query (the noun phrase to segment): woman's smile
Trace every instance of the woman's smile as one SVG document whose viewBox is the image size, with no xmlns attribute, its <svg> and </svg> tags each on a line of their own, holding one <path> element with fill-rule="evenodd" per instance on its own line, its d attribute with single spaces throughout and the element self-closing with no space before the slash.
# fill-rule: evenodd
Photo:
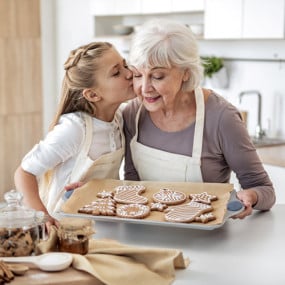
<svg viewBox="0 0 285 285">
<path fill-rule="evenodd" d="M 155 97 L 144 97 L 144 100 L 148 102 L 149 103 L 153 103 L 157 101 L 161 96 L 159 95 Z"/>
</svg>

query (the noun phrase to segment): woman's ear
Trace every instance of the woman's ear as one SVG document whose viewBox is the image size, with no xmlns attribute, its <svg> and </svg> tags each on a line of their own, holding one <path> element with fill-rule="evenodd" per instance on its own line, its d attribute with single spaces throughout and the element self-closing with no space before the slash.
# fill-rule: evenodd
<svg viewBox="0 0 285 285">
<path fill-rule="evenodd" d="M 101 97 L 97 95 L 95 91 L 91 89 L 84 89 L 83 92 L 83 97 L 88 101 L 92 102 L 96 102 L 101 100 Z"/>
<path fill-rule="evenodd" d="M 185 82 L 188 81 L 190 77 L 190 73 L 188 68 L 184 70 L 184 74 L 182 79 L 184 83 Z"/>
</svg>

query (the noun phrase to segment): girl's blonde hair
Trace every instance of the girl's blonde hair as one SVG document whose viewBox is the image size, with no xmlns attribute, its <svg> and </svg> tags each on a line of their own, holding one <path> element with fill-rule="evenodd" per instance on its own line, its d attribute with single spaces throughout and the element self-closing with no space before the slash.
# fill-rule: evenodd
<svg viewBox="0 0 285 285">
<path fill-rule="evenodd" d="M 87 88 L 91 88 L 96 86 L 96 72 L 98 69 L 98 61 L 105 52 L 112 48 L 111 44 L 107 42 L 93 42 L 71 51 L 68 58 L 64 64 L 65 73 L 62 84 L 61 97 L 56 114 L 50 128 L 51 129 L 57 124 L 60 117 L 63 114 L 79 111 L 85 112 L 91 115 L 95 115 L 95 105 L 84 98 L 83 94 L 83 90 Z"/>
</svg>

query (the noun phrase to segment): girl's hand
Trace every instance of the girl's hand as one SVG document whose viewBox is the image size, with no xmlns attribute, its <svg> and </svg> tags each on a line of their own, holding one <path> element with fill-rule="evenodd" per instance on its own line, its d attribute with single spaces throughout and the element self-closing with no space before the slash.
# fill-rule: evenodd
<svg viewBox="0 0 285 285">
<path fill-rule="evenodd" d="M 45 226 L 48 233 L 50 232 L 50 229 L 52 225 L 54 225 L 58 228 L 59 227 L 59 223 L 58 220 L 57 220 L 48 214 L 46 214 L 45 217 Z"/>
<path fill-rule="evenodd" d="M 82 186 L 86 183 L 82 182 L 78 181 L 80 182 L 74 182 L 69 184 L 64 187 L 66 191 L 68 191 L 73 190 Z"/>
</svg>

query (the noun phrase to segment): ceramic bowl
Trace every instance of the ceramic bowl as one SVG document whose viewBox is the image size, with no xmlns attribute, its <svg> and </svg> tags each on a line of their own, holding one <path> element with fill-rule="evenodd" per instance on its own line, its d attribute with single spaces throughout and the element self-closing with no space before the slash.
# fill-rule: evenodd
<svg viewBox="0 0 285 285">
<path fill-rule="evenodd" d="M 121 25 L 115 25 L 111 28 L 113 28 L 113 32 L 117 35 L 127 35 L 131 34 L 134 30 L 134 27 L 133 26 Z"/>
</svg>

